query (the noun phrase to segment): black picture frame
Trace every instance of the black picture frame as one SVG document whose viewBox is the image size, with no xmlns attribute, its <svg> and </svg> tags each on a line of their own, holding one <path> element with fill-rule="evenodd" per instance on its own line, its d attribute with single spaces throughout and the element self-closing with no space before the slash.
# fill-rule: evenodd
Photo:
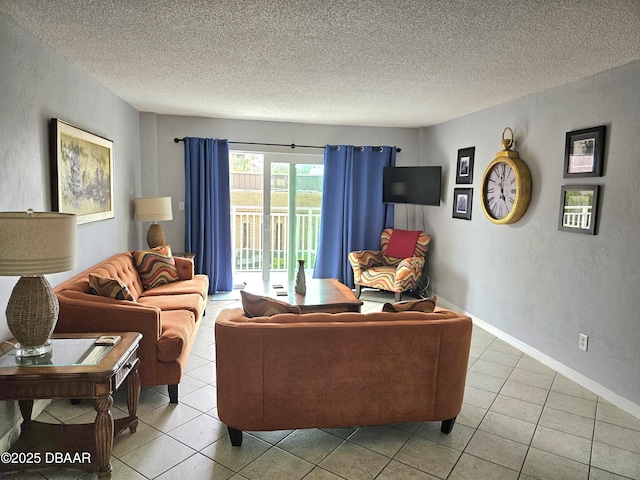
<svg viewBox="0 0 640 480">
<path fill-rule="evenodd" d="M 475 147 L 470 147 L 458 150 L 456 176 L 456 184 L 472 184 L 473 182 L 474 159 L 475 153 Z"/>
<path fill-rule="evenodd" d="M 564 178 L 591 177 L 597 177 L 602 176 L 603 172 L 606 126 L 605 125 L 570 132 L 566 132 L 564 170 Z"/>
<path fill-rule="evenodd" d="M 472 214 L 473 192 L 473 188 L 455 188 L 453 196 L 453 212 L 452 214 L 453 218 L 467 220 L 471 220 Z"/>
<path fill-rule="evenodd" d="M 562 185 L 561 192 L 560 209 L 558 229 L 562 231 L 592 235 L 596 235 L 597 231 L 598 209 L 598 203 L 600 191 L 600 185 L 571 185 Z"/>
</svg>

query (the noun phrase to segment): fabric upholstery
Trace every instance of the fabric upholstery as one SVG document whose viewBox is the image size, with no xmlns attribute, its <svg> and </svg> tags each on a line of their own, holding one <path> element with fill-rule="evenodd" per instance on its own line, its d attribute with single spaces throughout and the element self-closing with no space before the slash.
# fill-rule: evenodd
<svg viewBox="0 0 640 480">
<path fill-rule="evenodd" d="M 89 286 L 92 294 L 116 299 L 121 300 L 135 301 L 135 299 L 125 284 L 118 279 L 95 276 L 90 274 L 89 277 Z"/>
<path fill-rule="evenodd" d="M 430 234 L 419 232 L 413 251 L 413 256 L 406 258 L 397 258 L 386 254 L 394 229 L 384 229 L 381 235 L 379 251 L 367 250 L 350 252 L 348 259 L 353 269 L 357 292 L 363 286 L 401 293 L 416 287 L 421 276 L 425 265 L 425 257 L 429 248 L 430 240 Z"/>
<path fill-rule="evenodd" d="M 248 319 L 241 309 L 226 309 L 221 312 L 215 322 L 218 416 L 227 425 L 236 429 L 253 431 L 339 427 L 396 423 L 446 420 L 455 418 L 460 412 L 463 400 L 472 328 L 470 317 L 452 311 L 440 309 L 433 313 L 410 312 L 390 313 L 311 313 L 298 315 L 282 314 L 256 319 Z"/>
<path fill-rule="evenodd" d="M 147 290 L 143 288 L 133 257 L 133 252 L 123 252 L 102 261 L 53 288 L 60 304 L 59 318 L 55 328 L 55 333 L 70 333 L 97 332 L 110 333 L 137 331 L 143 335 L 139 348 L 140 364 L 139 373 L 142 386 L 178 384 L 185 369 L 205 308 L 208 295 L 208 278 L 204 275 L 194 274 L 193 260 L 179 257 L 174 258 L 180 280 Z M 134 302 L 93 295 L 90 290 L 89 275 L 116 279 L 126 286 L 138 301 Z"/>
<path fill-rule="evenodd" d="M 172 255 L 170 246 L 164 245 L 149 250 L 139 251 L 134 251 L 133 256 L 143 287 L 145 290 L 179 280 L 179 276 L 175 265 L 175 261 Z"/>
<path fill-rule="evenodd" d="M 435 297 L 424 299 L 393 303 L 385 303 L 383 306 L 383 312 L 396 312 L 417 311 L 425 313 L 430 313 L 434 311 L 436 306 L 437 297 Z"/>
<path fill-rule="evenodd" d="M 270 316 L 281 313 L 293 313 L 300 314 L 302 310 L 297 306 L 293 306 L 285 302 L 280 301 L 267 297 L 256 295 L 243 290 L 239 293 L 241 294 L 242 303 L 245 315 L 250 318 L 255 317 Z"/>
<path fill-rule="evenodd" d="M 389 239 L 389 242 L 385 254 L 390 257 L 403 258 L 412 257 L 414 252 L 416 243 L 421 232 L 419 231 L 411 231 L 398 229 L 394 229 Z"/>
</svg>

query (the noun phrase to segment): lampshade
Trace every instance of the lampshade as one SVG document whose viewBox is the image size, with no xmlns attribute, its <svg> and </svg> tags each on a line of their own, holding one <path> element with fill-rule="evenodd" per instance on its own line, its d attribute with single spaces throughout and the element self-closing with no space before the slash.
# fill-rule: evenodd
<svg viewBox="0 0 640 480">
<path fill-rule="evenodd" d="M 172 220 L 172 216 L 171 197 L 154 197 L 150 198 L 135 198 L 136 220 L 139 221 L 150 221 L 152 222 Z"/>
<path fill-rule="evenodd" d="M 166 235 L 160 226 L 155 222 L 162 221 L 172 220 L 171 197 L 154 197 L 150 198 L 135 198 L 136 214 L 136 220 L 141 221 L 149 221 L 153 222 L 148 231 L 147 236 L 147 242 L 150 248 L 166 244 Z"/>
<path fill-rule="evenodd" d="M 47 212 L 30 212 L 0 212 L 0 276 L 19 276 L 38 275 L 61 272 L 73 269 L 76 265 L 76 215 Z"/>
<path fill-rule="evenodd" d="M 18 342 L 16 346 L 16 360 L 49 354 L 51 350 L 49 339 L 57 321 L 59 310 L 58 300 L 49 283 L 42 275 L 74 269 L 76 262 L 76 215 L 46 212 L 34 212 L 30 210 L 26 212 L 0 212 L 0 276 L 21 276 L 10 296 L 6 310 L 7 326 Z"/>
</svg>

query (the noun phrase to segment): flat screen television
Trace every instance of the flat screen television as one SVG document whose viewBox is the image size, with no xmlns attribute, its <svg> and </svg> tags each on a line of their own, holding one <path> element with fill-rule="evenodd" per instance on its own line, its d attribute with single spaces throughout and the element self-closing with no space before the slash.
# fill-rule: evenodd
<svg viewBox="0 0 640 480">
<path fill-rule="evenodd" d="M 436 206 L 440 206 L 441 166 L 416 166 L 414 167 L 385 167 L 383 170 L 383 203 L 401 203 Z"/>
</svg>

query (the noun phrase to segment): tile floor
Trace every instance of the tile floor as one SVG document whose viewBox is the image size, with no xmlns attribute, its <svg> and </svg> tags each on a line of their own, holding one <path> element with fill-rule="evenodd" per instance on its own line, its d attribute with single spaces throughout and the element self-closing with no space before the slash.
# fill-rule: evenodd
<svg viewBox="0 0 640 480">
<path fill-rule="evenodd" d="M 135 435 L 125 431 L 115 440 L 112 461 L 115 480 L 174 479 L 330 480 L 335 479 L 360 480 L 450 479 L 593 480 L 640 479 L 640 421 L 478 327 L 474 328 L 464 405 L 451 434 L 440 434 L 440 422 L 348 428 L 246 433 L 242 448 L 231 448 L 225 426 L 216 418 L 216 404 L 213 324 L 219 310 L 240 305 L 236 300 L 210 301 L 180 388 L 179 405 L 169 405 L 165 387 L 143 389 L 139 408 L 140 424 Z M 72 406 L 68 401 L 53 401 L 37 420 L 52 422 L 92 422 L 95 415 L 91 401 Z M 71 471 L 45 470 L 11 477 L 18 479 L 87 479 L 95 476 Z M 363 311 L 379 311 L 385 301 L 393 301 L 389 293 L 365 291 Z M 125 416 L 126 398 L 118 391 L 115 396 L 114 417 Z"/>
</svg>

